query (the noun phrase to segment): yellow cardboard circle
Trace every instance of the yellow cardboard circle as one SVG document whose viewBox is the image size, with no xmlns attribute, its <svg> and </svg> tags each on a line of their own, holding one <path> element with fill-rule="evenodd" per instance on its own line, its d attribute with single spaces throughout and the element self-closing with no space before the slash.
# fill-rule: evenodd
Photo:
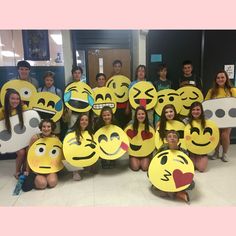
<svg viewBox="0 0 236 236">
<path fill-rule="evenodd" d="M 149 155 L 154 151 L 155 147 L 154 136 L 155 138 L 155 133 L 154 129 L 150 126 L 149 127 L 149 132 L 146 132 L 145 129 L 144 124 L 140 124 L 137 132 L 133 130 L 133 125 L 131 124 L 125 128 L 125 131 L 127 135 L 129 138 L 130 145 L 129 150 L 129 155 L 131 155 L 137 157 L 145 157 Z"/>
<path fill-rule="evenodd" d="M 192 86 L 186 86 L 179 88 L 177 91 L 180 95 L 183 105 L 182 110 L 181 108 L 180 114 L 184 116 L 188 116 L 190 108 L 192 103 L 198 101 L 198 102 L 202 102 L 204 99 L 202 92 L 196 87 Z"/>
<path fill-rule="evenodd" d="M 98 143 L 96 137 L 93 137 L 93 140 L 92 138 L 88 132 L 89 131 L 85 131 L 81 133 L 83 137 L 80 137 L 79 142 L 79 144 L 77 141 L 75 132 L 71 132 L 66 135 L 63 142 L 63 151 L 66 161 L 70 163 L 72 166 L 79 167 L 85 167 L 93 165 L 98 159 L 99 157 L 99 150 Z"/>
<path fill-rule="evenodd" d="M 106 125 L 98 130 L 95 134 L 95 136 L 97 139 L 99 144 L 100 150 L 100 156 L 102 159 L 109 160 L 113 160 L 117 159 L 121 157 L 128 151 L 129 145 L 129 140 L 125 132 L 119 127 L 115 125 Z"/>
<path fill-rule="evenodd" d="M 62 158 L 63 160 L 62 144 L 58 138 L 54 137 L 49 137 L 45 138 L 41 138 L 34 142 L 32 146 L 29 149 L 27 157 L 27 160 L 30 167 L 33 171 L 40 174 L 44 174 L 55 173 L 63 169 Z"/>
<path fill-rule="evenodd" d="M 48 118 L 53 120 L 54 122 L 58 121 L 61 117 L 63 113 L 63 102 L 61 98 L 57 95 L 49 92 L 38 92 L 32 97 L 29 103 L 29 109 L 33 109 L 33 110 L 37 111 L 42 119 Z"/>
<path fill-rule="evenodd" d="M 125 76 L 121 75 L 116 75 L 109 78 L 110 79 L 106 82 L 106 86 L 111 89 L 112 89 L 116 97 L 116 101 L 119 103 L 123 103 L 127 101 L 128 101 L 129 97 L 129 90 L 128 92 L 129 85 L 131 82 L 129 78 Z"/>
<path fill-rule="evenodd" d="M 105 106 L 109 106 L 112 109 L 113 115 L 116 111 L 117 106 L 116 102 L 116 98 L 114 93 L 110 88 L 104 87 L 100 87 L 102 88 L 98 88 L 94 89 L 94 103 L 93 108 L 92 108 L 94 113 L 99 116 L 103 107 Z"/>
<path fill-rule="evenodd" d="M 153 83 L 145 81 L 141 81 L 139 82 L 138 82 L 131 87 L 129 91 L 129 100 L 131 105 L 133 109 L 135 109 L 139 106 L 141 106 L 145 107 L 146 110 L 150 110 L 151 109 L 156 105 L 157 99 L 157 93 L 155 87 L 151 84 Z"/>
<path fill-rule="evenodd" d="M 211 152 L 216 148 L 219 142 L 219 130 L 215 122 L 214 122 L 210 120 L 206 120 L 206 123 L 205 128 L 202 128 L 201 123 L 198 121 L 193 120 L 192 124 L 192 128 L 189 123 L 185 128 L 185 132 L 184 133 L 186 145 L 188 150 L 193 153 L 201 155 L 210 153 Z"/>
<path fill-rule="evenodd" d="M 166 192 L 176 192 L 184 190 L 191 184 L 194 176 L 194 168 L 193 163 L 189 157 L 184 153 L 178 150 L 166 150 L 156 154 L 152 160 L 149 166 L 148 173 L 149 179 L 154 186 L 159 189 Z"/>
</svg>

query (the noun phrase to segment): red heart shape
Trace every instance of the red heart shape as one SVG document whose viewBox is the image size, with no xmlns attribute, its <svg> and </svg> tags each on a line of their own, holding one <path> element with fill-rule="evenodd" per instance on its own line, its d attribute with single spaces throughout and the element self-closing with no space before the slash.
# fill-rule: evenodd
<svg viewBox="0 0 236 236">
<path fill-rule="evenodd" d="M 141 133 L 142 139 L 144 140 L 149 139 L 153 137 L 153 134 L 151 132 L 143 130 Z"/>
<path fill-rule="evenodd" d="M 134 130 L 128 129 L 126 132 L 127 134 L 131 139 L 135 137 L 138 133 L 139 132 Z"/>
<path fill-rule="evenodd" d="M 173 172 L 173 176 L 175 183 L 176 188 L 178 188 L 192 183 L 193 179 L 193 174 L 189 172 L 185 173 L 184 173 L 180 170 L 179 169 L 175 169 Z"/>
</svg>

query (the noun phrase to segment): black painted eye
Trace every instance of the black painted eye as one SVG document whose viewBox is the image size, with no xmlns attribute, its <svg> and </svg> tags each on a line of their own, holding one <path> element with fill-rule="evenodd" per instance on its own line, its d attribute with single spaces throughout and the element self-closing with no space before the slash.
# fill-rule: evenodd
<svg viewBox="0 0 236 236">
<path fill-rule="evenodd" d="M 47 107 L 51 106 L 53 109 L 55 106 L 55 102 L 53 101 L 49 101 Z"/>
<path fill-rule="evenodd" d="M 198 128 L 197 127 L 193 127 L 190 129 L 190 133 L 191 135 L 194 131 L 195 132 L 199 135 L 200 132 Z"/>
<path fill-rule="evenodd" d="M 49 155 L 51 158 L 55 158 L 58 157 L 59 153 L 60 155 L 60 149 L 55 147 L 55 149 L 54 147 L 51 151 L 50 149 Z"/>
<path fill-rule="evenodd" d="M 41 97 L 38 101 L 38 104 L 42 103 L 42 105 L 45 105 L 45 100 L 42 98 Z"/>
<path fill-rule="evenodd" d="M 206 127 L 203 132 L 203 134 L 207 133 L 208 132 L 211 136 L 213 132 L 211 128 L 210 127 Z"/>
<path fill-rule="evenodd" d="M 164 101 L 163 97 L 162 99 L 161 97 L 158 102 L 161 103 L 165 102 Z"/>
<path fill-rule="evenodd" d="M 149 94 L 150 92 L 154 90 L 154 88 L 150 88 L 152 89 L 148 89 L 145 93 L 146 95 L 152 98 L 153 98 L 153 95 Z"/>
<path fill-rule="evenodd" d="M 46 149 L 45 145 L 40 144 L 40 145 L 37 146 L 35 150 L 36 156 L 41 156 L 45 154 L 46 150 Z"/>
<path fill-rule="evenodd" d="M 161 158 L 161 163 L 160 161 L 161 165 L 165 165 L 167 163 L 168 157 L 166 155 Z"/>
<path fill-rule="evenodd" d="M 169 99 L 169 101 L 173 102 L 174 101 L 174 97 L 172 96 L 170 96 Z"/>
<path fill-rule="evenodd" d="M 133 89 L 137 91 L 137 92 L 134 96 L 135 99 L 141 92 L 139 89 L 135 88 Z"/>
<path fill-rule="evenodd" d="M 98 141 L 99 143 L 103 140 L 107 142 L 107 138 L 106 135 L 102 135 L 104 134 L 100 135 L 98 138 Z"/>
<path fill-rule="evenodd" d="M 85 147 L 88 146 L 92 148 L 93 150 L 96 146 L 92 143 L 88 144 L 86 144 Z"/>
<path fill-rule="evenodd" d="M 105 100 L 107 100 L 109 97 L 110 101 L 111 99 L 112 101 L 111 96 L 110 94 L 106 94 L 105 96 Z"/>
<path fill-rule="evenodd" d="M 97 94 L 95 99 L 97 102 L 98 99 L 102 99 L 103 101 L 103 97 L 102 94 Z"/>
<path fill-rule="evenodd" d="M 113 89 L 116 89 L 116 84 L 114 82 L 112 85 Z"/>
<path fill-rule="evenodd" d="M 113 140 L 115 138 L 119 140 L 120 138 L 119 134 L 115 132 L 111 134 L 110 139 L 111 140 Z"/>
</svg>

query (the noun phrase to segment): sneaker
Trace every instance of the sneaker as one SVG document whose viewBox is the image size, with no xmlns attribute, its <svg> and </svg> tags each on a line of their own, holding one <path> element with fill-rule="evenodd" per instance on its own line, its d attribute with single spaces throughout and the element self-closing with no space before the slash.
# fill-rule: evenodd
<svg viewBox="0 0 236 236">
<path fill-rule="evenodd" d="M 82 178 L 78 171 L 74 171 L 73 174 L 73 179 L 76 181 L 80 181 Z"/>
<path fill-rule="evenodd" d="M 223 155 L 221 159 L 223 162 L 228 162 L 228 157 L 226 153 L 223 153 Z"/>
<path fill-rule="evenodd" d="M 213 155 L 209 155 L 209 159 L 214 160 L 221 158 L 219 156 L 219 151 L 215 151 Z"/>
</svg>

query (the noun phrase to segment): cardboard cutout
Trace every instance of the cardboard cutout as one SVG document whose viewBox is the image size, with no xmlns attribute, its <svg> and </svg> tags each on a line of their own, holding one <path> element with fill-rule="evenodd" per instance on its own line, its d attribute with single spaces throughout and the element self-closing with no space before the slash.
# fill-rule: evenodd
<svg viewBox="0 0 236 236">
<path fill-rule="evenodd" d="M 61 98 L 57 95 L 49 92 L 39 92 L 34 95 L 34 97 L 30 100 L 29 104 L 29 108 L 34 110 L 38 112 L 42 120 L 43 119 L 47 119 L 45 118 L 51 119 L 55 122 L 59 120 L 61 117 L 63 113 L 63 102 Z"/>
<path fill-rule="evenodd" d="M 5 96 L 7 89 L 13 89 L 17 91 L 20 95 L 22 101 L 28 106 L 28 105 L 30 101 L 37 93 L 37 91 L 34 85 L 27 81 L 17 79 L 15 80 L 11 80 L 5 83 L 2 88 L 1 91 L 1 101 L 2 105 L 4 104 Z"/>
<path fill-rule="evenodd" d="M 170 130 L 174 130 L 178 132 L 179 136 L 179 140 L 178 145 L 179 146 L 184 149 L 186 149 L 186 145 L 184 137 L 185 124 L 182 122 L 175 120 L 170 120 L 166 122 L 166 131 Z M 167 142 L 165 138 L 162 142 L 162 139 L 160 137 L 159 131 L 159 127 L 158 126 L 155 136 L 155 145 L 158 150 L 164 143 L 168 143 Z"/>
<path fill-rule="evenodd" d="M 21 129 L 18 116 L 17 114 L 13 116 L 10 117 L 10 120 L 12 131 L 11 135 L 6 129 L 5 124 L 5 120 L 1 120 L 0 123 L 0 153 L 12 153 L 17 151 L 28 146 L 31 138 L 34 134 L 40 133 L 38 126 L 40 122 L 40 118 L 37 112 L 32 110 L 28 110 L 23 112 L 23 116 L 24 124 L 23 129 Z"/>
<path fill-rule="evenodd" d="M 180 95 L 182 102 L 183 106 L 181 110 L 180 109 L 180 114 L 184 116 L 188 116 L 190 108 L 192 103 L 197 101 L 201 103 L 204 99 L 202 92 L 196 87 L 192 86 L 186 86 L 179 88 L 177 91 Z"/>
<path fill-rule="evenodd" d="M 58 138 L 54 137 L 47 137 L 45 138 L 41 138 L 34 142 L 29 149 L 27 157 L 27 160 L 30 167 L 34 172 L 41 174 L 46 174 L 55 173 L 59 171 L 64 167 L 62 163 L 63 155 L 62 148 L 62 144 Z"/>
<path fill-rule="evenodd" d="M 193 163 L 189 157 L 184 153 L 178 150 L 166 150 L 156 154 L 152 160 L 149 166 L 148 173 L 149 179 L 154 186 L 159 189 L 166 192 L 178 192 L 184 190 L 192 183 L 194 175 L 194 168 Z"/>
<path fill-rule="evenodd" d="M 187 148 L 192 153 L 201 155 L 210 153 L 211 152 L 215 149 L 219 142 L 219 130 L 217 126 L 214 122 L 210 120 L 206 120 L 206 123 L 205 128 L 202 127 L 200 122 L 194 120 L 192 123 L 192 128 L 189 123 L 185 128 L 185 130 L 184 134 Z"/>
<path fill-rule="evenodd" d="M 207 100 L 202 103 L 205 115 L 206 118 L 212 120 L 216 123 L 219 128 L 223 128 L 236 127 L 236 98 L 234 97 L 228 97 L 226 98 L 219 98 Z"/>
<path fill-rule="evenodd" d="M 129 155 L 131 155 L 135 157 L 145 157 L 149 155 L 153 152 L 155 148 L 155 144 L 154 139 L 155 133 L 154 129 L 150 126 L 149 127 L 149 132 L 147 132 L 146 133 L 144 124 L 140 124 L 138 130 L 138 131 L 133 130 L 133 125 L 131 124 L 125 128 L 125 131 L 127 135 L 129 138 L 130 145 L 129 150 Z"/>
<path fill-rule="evenodd" d="M 157 102 L 155 108 L 154 108 L 156 112 L 159 116 L 161 116 L 162 110 L 164 106 L 168 104 L 172 104 L 175 108 L 177 113 L 179 113 L 183 106 L 183 104 L 180 96 L 178 92 L 178 91 L 171 89 L 165 89 L 158 92 L 157 93 Z"/>
<path fill-rule="evenodd" d="M 85 131 L 81 133 L 83 137 L 80 137 L 79 142 L 77 141 L 75 132 L 71 132 L 66 135 L 63 142 L 63 151 L 66 161 L 70 164 L 76 167 L 85 167 L 93 165 L 98 159 L 99 157 L 99 150 L 98 143 L 96 137 L 92 138 L 88 132 L 89 131 Z"/>
<path fill-rule="evenodd" d="M 152 109 L 155 105 L 157 101 L 157 93 L 155 88 L 152 84 L 152 83 L 145 81 L 140 81 L 142 82 L 138 82 L 131 87 L 129 91 L 129 100 L 131 105 L 133 109 L 135 109 L 139 106 L 143 106 L 146 110 L 148 110 Z"/>
<path fill-rule="evenodd" d="M 105 106 L 109 106 L 112 110 L 113 114 L 115 113 L 116 109 L 116 98 L 114 93 L 110 88 L 104 87 L 100 87 L 102 88 L 96 88 L 94 91 L 94 99 L 93 112 L 97 115 L 99 116 L 103 107 Z"/>
<path fill-rule="evenodd" d="M 109 160 L 113 160 L 117 159 L 121 157 L 128 151 L 129 145 L 129 140 L 125 132 L 119 127 L 115 125 L 106 125 L 98 130 L 95 134 L 95 136 L 98 141 L 100 149 L 100 156 L 102 159 Z"/>
<path fill-rule="evenodd" d="M 93 91 L 86 83 L 82 82 L 72 82 L 74 83 L 70 83 L 65 89 L 64 96 L 64 102 L 67 107 L 71 110 L 77 112 L 85 112 L 89 111 L 92 107 L 94 103 L 94 95 Z"/>
<path fill-rule="evenodd" d="M 121 75 L 116 75 L 112 77 L 106 82 L 106 86 L 114 91 L 114 95 L 115 93 L 117 103 L 123 103 L 127 101 L 128 101 L 129 97 L 129 93 L 128 88 L 130 83 L 131 83 L 130 79 L 125 76 Z"/>
</svg>

